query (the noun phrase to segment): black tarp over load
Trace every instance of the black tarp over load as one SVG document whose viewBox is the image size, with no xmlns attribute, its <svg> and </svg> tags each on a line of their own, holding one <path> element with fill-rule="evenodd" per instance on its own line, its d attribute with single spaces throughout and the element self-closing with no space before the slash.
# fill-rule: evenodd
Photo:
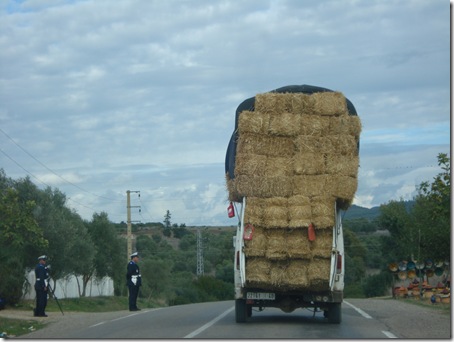
<svg viewBox="0 0 454 342">
<path fill-rule="evenodd" d="M 345 210 L 350 206 L 357 188 L 357 174 L 359 163 L 359 139 L 361 124 L 353 104 L 340 93 L 324 88 L 306 85 L 283 87 L 264 94 L 259 94 L 242 102 L 236 110 L 235 129 L 228 146 L 225 162 L 226 181 L 230 201 L 241 202 L 244 196 L 248 198 L 244 213 L 244 224 L 251 224 L 255 227 L 254 238 L 245 242 L 246 270 L 246 281 L 248 285 L 265 289 L 314 290 L 326 290 L 329 286 L 333 232 L 335 221 L 335 206 Z M 309 226 L 315 228 L 317 237 L 309 238 Z"/>
</svg>

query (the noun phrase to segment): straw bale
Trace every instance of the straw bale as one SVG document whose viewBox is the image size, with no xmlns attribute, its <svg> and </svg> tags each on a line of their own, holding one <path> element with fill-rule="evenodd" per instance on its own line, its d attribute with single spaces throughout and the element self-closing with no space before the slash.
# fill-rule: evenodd
<svg viewBox="0 0 454 342">
<path fill-rule="evenodd" d="M 254 226 L 254 231 L 253 236 L 251 240 L 245 240 L 245 246 L 244 250 L 246 257 L 256 257 L 260 256 L 261 257 L 265 256 L 266 249 L 267 243 L 267 237 L 265 228 L 258 226 Z"/>
<path fill-rule="evenodd" d="M 312 212 L 311 205 L 309 197 L 301 195 L 296 195 L 298 196 L 293 196 L 289 197 L 288 203 L 289 207 L 289 228 L 295 228 L 308 227 L 311 222 L 312 218 Z"/>
<path fill-rule="evenodd" d="M 237 154 L 235 165 L 235 175 L 253 175 L 264 176 L 265 174 L 267 160 L 267 156 L 255 154 L 246 153 L 241 154 Z"/>
<path fill-rule="evenodd" d="M 358 155 L 358 140 L 354 136 L 348 135 L 330 135 L 327 140 L 329 140 L 335 153 L 332 154 L 349 155 Z"/>
<path fill-rule="evenodd" d="M 275 115 L 271 115 L 268 130 L 269 135 L 283 136 L 297 136 L 300 132 L 300 126 L 301 116 L 286 112 L 282 113 L 279 113 Z"/>
<path fill-rule="evenodd" d="M 303 289 L 308 287 L 309 285 L 308 269 L 307 265 L 309 264 L 308 260 L 301 260 L 295 259 L 297 260 L 291 260 L 287 268 L 287 272 L 288 276 L 286 282 L 291 289 Z"/>
<path fill-rule="evenodd" d="M 293 170 L 296 175 L 308 175 L 325 174 L 325 161 L 326 155 L 321 153 L 317 153 L 297 151 L 293 157 Z"/>
<path fill-rule="evenodd" d="M 310 206 L 311 201 L 310 197 L 302 195 L 296 195 L 288 198 L 288 205 L 291 206 Z"/>
<path fill-rule="evenodd" d="M 359 157 L 356 155 L 328 155 L 326 159 L 326 173 L 336 175 L 342 175 L 346 176 L 357 177 L 358 171 L 359 161 Z"/>
<path fill-rule="evenodd" d="M 312 213 L 312 217 L 326 216 L 330 216 L 334 217 L 335 211 L 334 213 L 335 198 L 331 196 L 327 196 L 326 195 L 322 196 L 314 196 L 312 199 L 311 203 Z"/>
<path fill-rule="evenodd" d="M 228 193 L 228 200 L 230 201 L 237 202 L 241 202 L 242 200 L 242 196 L 240 196 L 236 188 L 236 184 L 235 180 L 230 179 L 229 174 L 230 173 L 226 172 L 226 185 Z"/>
<path fill-rule="evenodd" d="M 287 249 L 288 256 L 293 259 L 308 259 L 312 258 L 312 254 L 310 242 L 308 239 L 308 233 L 307 228 L 303 229 L 293 229 L 288 231 L 286 239 Z"/>
<path fill-rule="evenodd" d="M 314 115 L 303 114 L 301 117 L 300 134 L 310 136 L 324 136 L 329 134 L 330 124 L 330 117 Z"/>
<path fill-rule="evenodd" d="M 350 128 L 349 135 L 359 138 L 360 134 L 362 130 L 362 126 L 360 118 L 357 116 L 349 116 L 349 120 L 350 122 L 349 126 Z"/>
<path fill-rule="evenodd" d="M 341 176 L 332 177 L 328 179 L 327 184 L 327 188 L 329 193 L 335 197 L 341 199 L 352 200 L 356 192 L 358 183 L 356 177 L 345 176 L 339 175 Z"/>
<path fill-rule="evenodd" d="M 261 226 L 263 222 L 263 205 L 261 204 L 261 200 L 260 198 L 252 197 L 248 197 L 245 209 L 244 216 L 244 222 L 250 223 L 254 225 L 255 226 Z"/>
<path fill-rule="evenodd" d="M 329 117 L 329 134 L 332 135 L 349 135 L 351 127 L 350 126 L 350 116 L 346 115 L 348 116 L 333 116 Z"/>
<path fill-rule="evenodd" d="M 284 260 L 287 258 L 286 235 L 285 229 L 268 229 L 268 236 L 266 252 L 266 258 L 272 260 Z"/>
<path fill-rule="evenodd" d="M 266 165 L 262 171 L 269 177 L 286 176 L 293 176 L 293 167 L 292 158 L 286 157 L 268 157 L 266 160 Z"/>
<path fill-rule="evenodd" d="M 288 202 L 287 198 L 281 197 L 273 197 L 265 199 L 265 204 L 263 210 L 263 224 L 268 228 L 284 228 L 288 226 Z"/>
<path fill-rule="evenodd" d="M 318 290 L 323 290 L 329 287 L 329 282 L 331 262 L 331 258 L 313 258 L 311 262 L 308 265 L 308 269 L 307 273 L 308 275 L 311 288 Z"/>
<path fill-rule="evenodd" d="M 265 142 L 266 138 L 264 135 L 251 133 L 243 133 L 238 136 L 237 146 L 237 150 L 236 159 L 238 159 L 240 155 L 245 155 L 260 154 L 265 155 L 267 154 L 262 152 Z"/>
<path fill-rule="evenodd" d="M 322 216 L 312 217 L 312 222 L 316 229 L 332 228 L 333 227 L 335 223 L 335 219 L 334 215 L 332 216 Z"/>
<path fill-rule="evenodd" d="M 320 229 L 316 231 L 316 240 L 311 242 L 311 247 L 312 253 L 314 257 L 330 258 L 332 250 L 333 236 L 333 228 L 329 228 L 325 229 Z"/>
<path fill-rule="evenodd" d="M 272 262 L 270 270 L 270 283 L 275 287 L 286 288 L 287 282 L 288 272 L 287 267 L 288 263 L 286 262 Z"/>
<path fill-rule="evenodd" d="M 313 112 L 314 100 L 314 99 L 311 95 L 302 93 L 291 93 L 291 97 L 290 95 L 289 100 L 291 103 L 291 112 L 295 114 L 304 114 Z"/>
<path fill-rule="evenodd" d="M 338 92 L 321 92 L 312 94 L 314 102 L 313 111 L 311 114 L 320 115 L 348 115 L 347 103 L 345 98 L 342 93 Z"/>
<path fill-rule="evenodd" d="M 246 281 L 248 282 L 257 284 L 270 283 L 270 268 L 271 264 L 267 259 L 258 257 L 252 258 L 246 258 Z"/>
<path fill-rule="evenodd" d="M 236 188 L 238 193 L 242 196 L 263 197 L 261 198 L 272 197 L 289 197 L 292 193 L 292 183 L 290 177 L 263 177 L 254 175 L 250 176 L 240 175 L 235 177 L 236 183 Z"/>
<path fill-rule="evenodd" d="M 336 153 L 335 148 L 332 143 L 332 139 L 330 139 L 330 136 L 326 136 L 322 137 L 316 136 L 298 135 L 295 139 L 295 145 L 296 151 L 307 153 L 329 153 L 327 154 Z"/>
<path fill-rule="evenodd" d="M 268 93 L 257 94 L 255 97 L 255 110 L 259 112 L 273 115 L 281 113 L 286 111 L 286 103 L 285 96 L 281 96 L 284 94 L 278 93 L 273 93 Z"/>
<path fill-rule="evenodd" d="M 244 132 L 250 133 L 265 134 L 268 129 L 270 119 L 269 114 L 263 113 L 256 111 L 244 111 L 239 114 L 238 120 L 238 132 L 241 134 L 246 133 Z"/>
<path fill-rule="evenodd" d="M 326 189 L 327 175 L 297 175 L 293 177 L 293 195 L 302 195 L 311 197 L 312 196 L 318 196 L 322 195 L 326 193 Z"/>
</svg>

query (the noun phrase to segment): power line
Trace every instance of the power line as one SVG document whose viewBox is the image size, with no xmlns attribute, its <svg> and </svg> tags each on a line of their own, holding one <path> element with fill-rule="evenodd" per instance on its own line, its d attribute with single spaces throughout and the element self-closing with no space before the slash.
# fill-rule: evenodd
<svg viewBox="0 0 454 342">
<path fill-rule="evenodd" d="M 118 201 L 113 199 L 98 195 L 87 190 L 77 185 L 66 179 L 48 167 L 17 143 L 16 141 L 0 128 L 0 131 L 11 141 L 25 153 L 37 162 L 46 169 L 61 179 L 65 182 L 77 188 L 82 191 L 94 196 L 112 201 Z M 8 156 L 12 161 L 19 165 L 15 160 Z M 21 165 L 20 167 L 25 170 L 27 172 Z M 5 154 L 6 156 L 5 152 L 1 151 Z"/>
</svg>

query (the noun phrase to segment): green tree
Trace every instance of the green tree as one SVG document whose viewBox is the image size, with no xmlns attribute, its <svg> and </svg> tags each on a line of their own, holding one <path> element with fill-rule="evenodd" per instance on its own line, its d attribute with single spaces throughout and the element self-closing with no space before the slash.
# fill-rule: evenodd
<svg viewBox="0 0 454 342">
<path fill-rule="evenodd" d="M 38 226 L 33 218 L 33 210 L 36 204 L 32 201 L 26 201 L 24 205 L 20 205 L 17 190 L 10 188 L 0 191 L 0 247 L 0 257 L 2 261 L 0 264 L 0 296 L 5 298 L 11 304 L 16 304 L 22 295 L 22 286 L 25 281 L 25 269 L 27 265 L 26 261 L 30 256 L 30 251 L 35 253 L 39 250 L 45 250 L 48 245 L 48 241 L 44 238 L 42 230 Z"/>
<path fill-rule="evenodd" d="M 164 222 L 163 220 L 165 228 L 171 228 L 171 214 L 169 210 L 167 210 L 165 215 L 164 218 Z"/>
<path fill-rule="evenodd" d="M 442 172 L 435 177 L 432 183 L 426 182 L 421 183 L 413 211 L 415 225 L 414 226 L 415 233 L 418 237 L 417 244 L 420 259 L 429 257 L 442 260 L 450 260 L 451 225 L 450 227 L 451 210 L 450 165 L 450 160 L 446 154 L 439 153 L 438 158 L 438 165 L 441 166 Z"/>
</svg>

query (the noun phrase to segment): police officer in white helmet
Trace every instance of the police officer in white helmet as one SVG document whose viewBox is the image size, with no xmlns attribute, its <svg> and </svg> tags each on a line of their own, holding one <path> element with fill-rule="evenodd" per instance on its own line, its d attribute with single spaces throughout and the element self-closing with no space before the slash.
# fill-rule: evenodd
<svg viewBox="0 0 454 342">
<path fill-rule="evenodd" d="M 35 278 L 36 278 L 34 287 L 36 292 L 36 307 L 34 310 L 34 316 L 41 317 L 45 317 L 49 316 L 45 313 L 45 309 L 47 305 L 47 300 L 48 288 L 47 283 L 49 276 L 48 270 L 46 266 L 47 256 L 43 255 L 38 258 L 38 263 L 35 269 Z"/>
<path fill-rule="evenodd" d="M 137 300 L 139 289 L 141 285 L 141 276 L 138 264 L 139 258 L 138 252 L 136 252 L 130 255 L 131 259 L 127 266 L 127 272 L 126 276 L 127 280 L 127 284 L 129 289 L 129 311 L 137 311 L 141 310 L 137 306 Z"/>
</svg>

